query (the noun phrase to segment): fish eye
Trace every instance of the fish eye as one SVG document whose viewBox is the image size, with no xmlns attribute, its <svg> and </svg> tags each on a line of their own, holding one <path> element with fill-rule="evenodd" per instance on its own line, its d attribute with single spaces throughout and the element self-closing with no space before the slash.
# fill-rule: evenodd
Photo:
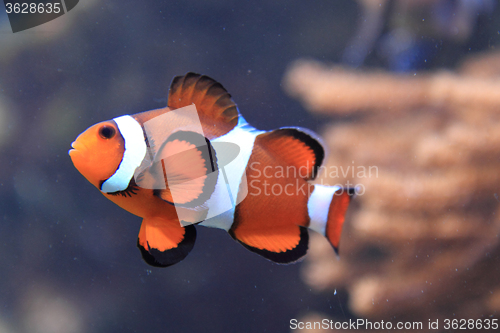
<svg viewBox="0 0 500 333">
<path fill-rule="evenodd" d="M 116 131 L 114 127 L 107 125 L 103 125 L 103 126 L 99 128 L 99 135 L 104 139 L 111 139 L 116 133 Z"/>
</svg>

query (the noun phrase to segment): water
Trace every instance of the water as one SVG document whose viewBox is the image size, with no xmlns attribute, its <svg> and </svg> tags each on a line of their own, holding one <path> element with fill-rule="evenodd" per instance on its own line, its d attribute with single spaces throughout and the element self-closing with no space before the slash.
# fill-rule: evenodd
<svg viewBox="0 0 500 333">
<path fill-rule="evenodd" d="M 274 264 L 246 250 L 220 230 L 199 228 L 195 248 L 183 262 L 168 268 L 153 268 L 144 263 L 136 246 L 140 220 L 106 200 L 74 168 L 66 152 L 77 134 L 98 121 L 165 106 L 168 88 L 172 77 L 191 71 L 207 74 L 222 83 L 232 95 L 244 117 L 255 127 L 266 130 L 284 126 L 299 126 L 322 132 L 327 122 L 356 122 L 358 116 L 335 116 L 313 115 L 298 101 L 286 95 L 281 84 L 288 66 L 297 59 L 313 58 L 327 64 L 342 62 L 346 49 L 356 37 L 363 10 L 352 1 L 326 2 L 281 1 L 250 3 L 225 1 L 200 3 L 195 1 L 172 2 L 162 1 L 140 5 L 135 1 L 80 2 L 71 12 L 45 25 L 14 34 L 10 30 L 6 15 L 0 5 L 0 175 L 0 268 L 0 331 L 5 332 L 221 332 L 290 332 L 290 319 L 326 318 L 345 321 L 360 315 L 349 311 L 347 287 L 336 284 L 316 293 L 304 280 L 309 262 L 285 266 Z M 365 57 L 356 65 L 413 73 L 418 70 L 452 69 L 469 55 L 489 50 L 498 44 L 499 7 L 479 8 L 477 19 L 466 20 L 470 31 L 458 36 L 439 30 L 436 25 L 410 31 L 404 48 L 398 44 L 390 18 L 403 8 L 389 8 L 383 11 L 382 27 L 369 46 Z M 359 267 L 365 272 L 385 256 L 384 250 L 374 249 L 365 256 L 372 259 Z M 343 252 L 341 244 L 339 264 L 357 255 L 355 247 Z M 429 21 L 428 9 L 422 8 L 422 16 L 408 14 L 407 22 L 424 18 Z M 488 195 L 496 205 L 499 197 L 495 191 Z M 399 29 L 411 29 L 411 24 L 400 23 Z M 387 315 L 374 320 L 396 320 Z M 457 10 L 444 6 L 440 10 Z"/>
</svg>

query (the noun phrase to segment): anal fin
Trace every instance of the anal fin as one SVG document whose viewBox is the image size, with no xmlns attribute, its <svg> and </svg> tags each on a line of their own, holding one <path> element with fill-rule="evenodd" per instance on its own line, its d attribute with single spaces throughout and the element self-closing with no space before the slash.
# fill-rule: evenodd
<svg viewBox="0 0 500 333">
<path fill-rule="evenodd" d="M 294 262 L 302 258 L 307 253 L 309 237 L 308 232 L 306 227 L 298 226 L 290 226 L 292 227 L 273 230 L 268 230 L 252 233 L 247 232 L 243 233 L 236 230 L 236 232 L 230 231 L 231 236 L 234 238 L 247 249 L 264 257 L 267 259 L 280 264 L 286 264 Z"/>
</svg>

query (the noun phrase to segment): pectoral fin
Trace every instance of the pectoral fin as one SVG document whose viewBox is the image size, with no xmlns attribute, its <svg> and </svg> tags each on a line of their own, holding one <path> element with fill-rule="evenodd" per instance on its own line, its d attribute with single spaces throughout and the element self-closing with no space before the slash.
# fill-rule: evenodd
<svg viewBox="0 0 500 333">
<path fill-rule="evenodd" d="M 212 194 L 215 188 L 217 182 L 218 172 L 216 153 L 208 139 L 197 133 L 186 131 L 182 131 L 172 134 L 166 142 L 162 144 L 155 158 L 155 161 L 148 171 L 151 179 L 154 179 L 153 184 L 154 194 L 163 200 L 176 206 L 192 208 L 203 204 Z"/>
<path fill-rule="evenodd" d="M 167 267 L 182 261 L 189 253 L 193 248 L 196 238 L 196 230 L 193 224 L 182 228 L 177 221 L 171 221 L 158 218 L 143 219 L 139 234 L 137 244 L 145 261 L 152 266 L 161 267 Z"/>
</svg>

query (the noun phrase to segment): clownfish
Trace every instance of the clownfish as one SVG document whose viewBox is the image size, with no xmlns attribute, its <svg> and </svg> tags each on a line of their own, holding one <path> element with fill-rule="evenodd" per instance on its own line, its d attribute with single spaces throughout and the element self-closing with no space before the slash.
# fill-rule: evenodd
<svg viewBox="0 0 500 333">
<path fill-rule="evenodd" d="M 137 242 L 143 258 L 151 266 L 166 267 L 182 261 L 193 248 L 196 237 L 195 225 L 224 229 L 237 241 L 249 250 L 277 263 L 284 264 L 295 262 L 307 253 L 309 239 L 308 228 L 326 236 L 337 254 L 345 213 L 356 189 L 310 183 L 316 176 L 325 156 L 324 148 L 315 134 L 308 130 L 299 128 L 281 128 L 271 131 L 260 131 L 250 126 L 241 115 L 231 96 L 221 84 L 207 76 L 194 73 L 174 77 L 169 90 L 167 107 L 119 117 L 93 125 L 79 135 L 71 145 L 70 157 L 77 170 L 107 198 L 131 213 L 143 218 Z"/>
</svg>

